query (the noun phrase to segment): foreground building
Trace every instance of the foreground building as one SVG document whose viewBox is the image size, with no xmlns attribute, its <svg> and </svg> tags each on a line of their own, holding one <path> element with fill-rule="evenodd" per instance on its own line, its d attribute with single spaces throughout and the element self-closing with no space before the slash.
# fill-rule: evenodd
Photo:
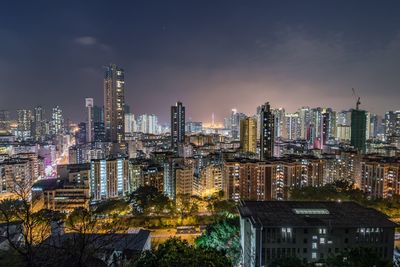
<svg viewBox="0 0 400 267">
<path fill-rule="evenodd" d="M 294 257 L 301 259 L 304 263 L 309 262 L 318 262 L 328 257 L 353 248 L 363 247 L 375 250 L 382 259 L 390 261 L 393 259 L 394 231 L 397 224 L 391 221 L 383 214 L 373 209 L 364 207 L 354 202 L 278 201 L 242 201 L 239 208 L 240 216 L 242 259 L 243 266 L 267 266 L 276 259 Z"/>
</svg>

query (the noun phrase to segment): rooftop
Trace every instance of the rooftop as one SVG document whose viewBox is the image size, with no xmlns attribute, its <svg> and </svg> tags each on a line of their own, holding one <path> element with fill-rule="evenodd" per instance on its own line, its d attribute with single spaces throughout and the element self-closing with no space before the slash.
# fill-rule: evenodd
<svg viewBox="0 0 400 267">
<path fill-rule="evenodd" d="M 339 202 L 299 201 L 242 201 L 239 210 L 241 217 L 249 218 L 255 227 L 320 227 L 327 226 L 341 228 L 364 227 L 396 227 L 397 224 L 389 220 L 387 216 L 374 209 L 364 207 L 354 202 Z"/>
<path fill-rule="evenodd" d="M 118 233 L 108 234 L 85 234 L 85 239 L 89 244 L 103 249 L 104 250 L 110 250 L 123 251 L 127 250 L 134 251 L 143 251 L 148 240 L 150 236 L 150 231 L 146 230 L 141 230 L 136 233 L 123 234 Z M 76 233 L 67 233 L 60 235 L 53 235 L 44 241 L 44 245 L 47 245 L 54 248 L 61 247 L 65 244 L 63 243 L 68 241 L 77 242 L 84 237 L 82 234 Z"/>
</svg>

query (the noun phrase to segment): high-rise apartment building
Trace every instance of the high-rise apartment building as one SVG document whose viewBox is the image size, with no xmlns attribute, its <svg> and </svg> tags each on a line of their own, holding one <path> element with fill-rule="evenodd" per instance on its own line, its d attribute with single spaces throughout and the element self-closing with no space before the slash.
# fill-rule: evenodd
<svg viewBox="0 0 400 267">
<path fill-rule="evenodd" d="M 296 140 L 301 138 L 301 120 L 298 113 L 286 113 L 285 118 L 286 116 L 286 132 L 287 136 L 284 137 L 287 139 L 292 140 Z"/>
<path fill-rule="evenodd" d="M 261 107 L 260 116 L 261 125 L 260 130 L 260 159 L 263 160 L 270 158 L 274 156 L 274 116 L 271 110 L 269 102 L 266 103 Z"/>
<path fill-rule="evenodd" d="M 189 165 L 190 166 L 181 166 L 177 168 L 175 173 L 176 189 L 176 195 L 192 195 L 193 193 L 193 185 L 194 171 L 193 167 Z"/>
<path fill-rule="evenodd" d="M 17 111 L 17 136 L 18 140 L 24 141 L 30 139 L 32 136 L 32 122 L 33 118 L 32 111 L 27 109 L 20 109 L 18 110 Z"/>
<path fill-rule="evenodd" d="M 101 142 L 105 141 L 105 134 L 104 119 L 104 115 L 103 108 L 97 106 L 93 106 L 93 141 L 97 142 Z"/>
<path fill-rule="evenodd" d="M 385 139 L 390 143 L 395 144 L 400 143 L 400 110 L 398 111 L 389 111 L 385 113 L 384 123 L 385 129 Z"/>
<path fill-rule="evenodd" d="M 62 111 L 59 106 L 57 106 L 52 109 L 52 115 L 51 124 L 50 122 L 51 129 L 50 131 L 52 135 L 56 135 L 62 133 L 64 128 L 64 119 L 62 113 Z"/>
<path fill-rule="evenodd" d="M 351 144 L 354 148 L 363 153 L 365 153 L 366 147 L 366 112 L 362 110 L 357 110 L 353 109 L 351 113 Z"/>
<path fill-rule="evenodd" d="M 93 98 L 86 98 L 85 101 L 85 105 L 87 109 L 87 119 L 86 126 L 87 142 L 91 143 L 94 139 L 94 135 L 93 116 L 93 109 L 94 103 Z"/>
<path fill-rule="evenodd" d="M 274 117 L 274 134 L 275 138 L 286 138 L 287 134 L 286 124 L 286 113 L 284 108 L 280 108 L 278 109 L 274 109 L 272 112 L 272 113 Z"/>
<path fill-rule="evenodd" d="M 183 144 L 185 139 L 185 108 L 181 102 L 177 102 L 176 105 L 171 107 L 171 146 L 174 151 L 178 151 L 178 146 L 179 144 Z"/>
<path fill-rule="evenodd" d="M 232 109 L 230 117 L 226 121 L 225 126 L 226 128 L 231 130 L 231 135 L 234 140 L 238 140 L 240 137 L 240 122 L 241 120 L 246 118 L 246 116 L 244 113 L 238 112 L 236 108 Z"/>
<path fill-rule="evenodd" d="M 36 141 L 38 141 L 43 140 L 46 130 L 44 118 L 44 109 L 40 106 L 38 106 L 34 108 L 34 136 Z"/>
<path fill-rule="evenodd" d="M 125 133 L 127 134 L 131 134 L 137 131 L 136 122 L 134 114 L 130 113 L 126 113 L 125 116 Z"/>
<path fill-rule="evenodd" d="M 366 193 L 369 197 L 376 198 L 386 198 L 395 196 L 400 194 L 400 160 L 396 160 L 395 158 L 371 157 L 364 157 L 361 162 L 361 180 L 360 189 Z"/>
<path fill-rule="evenodd" d="M 203 129 L 202 122 L 198 122 L 190 121 L 186 123 L 186 132 L 188 132 L 190 134 L 197 133 L 201 133 Z"/>
<path fill-rule="evenodd" d="M 10 131 L 10 115 L 8 110 L 0 110 L 0 133 L 9 133 Z"/>
<path fill-rule="evenodd" d="M 242 119 L 240 122 L 240 142 L 241 148 L 243 152 L 247 152 L 256 153 L 257 149 L 257 122 L 256 118 L 248 117 L 249 118 Z"/>
<path fill-rule="evenodd" d="M 144 115 L 140 115 L 137 120 L 137 131 L 144 133 L 151 134 L 158 134 L 159 132 L 158 122 L 158 118 L 156 115 L 152 114 L 142 114 Z"/>
<path fill-rule="evenodd" d="M 310 117 L 310 108 L 308 107 L 301 107 L 298 112 L 301 125 L 300 136 L 301 139 L 305 140 L 307 139 L 308 127 L 310 123 L 311 118 Z"/>
<path fill-rule="evenodd" d="M 125 106 L 124 93 L 125 89 L 124 70 L 114 64 L 112 64 L 106 67 L 104 81 L 104 119 L 105 125 L 106 141 L 109 141 L 115 143 L 123 144 L 125 140 L 125 135 L 124 110 Z"/>
<path fill-rule="evenodd" d="M 125 193 L 130 192 L 129 184 L 128 167 L 128 160 L 121 158 L 115 159 L 103 160 L 95 160 L 91 161 L 90 174 L 90 192 L 92 200 L 96 201 L 99 200 L 120 197 L 125 195 Z"/>
</svg>

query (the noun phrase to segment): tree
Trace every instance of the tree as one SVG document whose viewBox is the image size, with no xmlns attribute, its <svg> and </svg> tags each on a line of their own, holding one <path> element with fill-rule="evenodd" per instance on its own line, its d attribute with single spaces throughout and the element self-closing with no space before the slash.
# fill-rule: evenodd
<svg viewBox="0 0 400 267">
<path fill-rule="evenodd" d="M 6 238 L 11 249 L 11 254 L 19 255 L 26 266 L 34 266 L 38 250 L 41 246 L 43 241 L 50 235 L 50 225 L 51 221 L 61 218 L 61 214 L 49 210 L 43 209 L 36 211 L 35 206 L 39 201 L 39 200 L 35 198 L 31 199 L 31 181 L 23 179 L 15 179 L 7 185 L 10 190 L 13 194 L 15 198 L 2 200 L 0 203 L 0 222 L 2 222 L 2 229 L 5 231 L 3 237 Z"/>
<path fill-rule="evenodd" d="M 148 214 L 152 212 L 157 213 L 162 213 L 165 209 L 170 211 L 171 207 L 171 202 L 168 197 L 158 191 L 158 189 L 152 186 L 141 186 L 130 195 L 130 202 L 132 203 L 134 212 L 137 214 Z"/>
<path fill-rule="evenodd" d="M 234 219 L 226 219 L 211 225 L 207 228 L 206 232 L 196 239 L 195 242 L 196 246 L 201 248 L 212 249 L 225 253 L 226 255 L 234 265 L 238 264 L 240 260 L 241 253 L 240 242 L 240 231 L 238 218 Z"/>
<path fill-rule="evenodd" d="M 95 212 L 96 214 L 115 215 L 127 214 L 130 210 L 130 206 L 128 202 L 126 200 L 122 199 L 113 199 L 111 200 L 103 201 L 96 207 Z"/>
<path fill-rule="evenodd" d="M 181 220 L 185 218 L 186 217 L 194 215 L 198 213 L 199 209 L 199 198 L 197 197 L 186 194 L 178 194 L 176 197 L 175 204 L 176 214 L 180 215 Z"/>
<path fill-rule="evenodd" d="M 40 251 L 41 253 L 36 262 L 40 266 L 77 266 L 81 267 L 86 266 L 97 266 L 105 263 L 100 260 L 114 260 L 101 257 L 99 255 L 107 255 L 105 252 L 110 245 L 117 240 L 118 236 L 113 234 L 127 230 L 125 226 L 118 224 L 114 221 L 106 219 L 102 220 L 98 219 L 93 212 L 82 208 L 78 208 L 68 215 L 65 221 L 65 225 L 62 223 L 60 234 L 53 234 L 51 238 L 46 240 Z M 51 259 L 47 255 L 52 255 Z"/>
<path fill-rule="evenodd" d="M 176 266 L 209 267 L 224 267 L 231 266 L 231 263 L 227 257 L 221 252 L 212 249 L 198 248 L 189 245 L 187 241 L 183 241 L 176 238 L 171 238 L 159 246 L 156 250 L 145 252 L 135 264 L 134 266 L 141 267 L 165 267 Z"/>
</svg>

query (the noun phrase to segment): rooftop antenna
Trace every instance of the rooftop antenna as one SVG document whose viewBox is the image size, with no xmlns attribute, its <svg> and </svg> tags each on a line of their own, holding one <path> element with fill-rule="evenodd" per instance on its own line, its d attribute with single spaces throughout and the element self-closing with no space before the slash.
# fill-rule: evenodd
<svg viewBox="0 0 400 267">
<path fill-rule="evenodd" d="M 353 87 L 352 90 L 354 96 L 357 100 L 356 105 L 356 110 L 359 110 L 359 105 L 361 104 L 360 99 L 360 98 L 357 94 L 356 96 L 355 90 Z"/>
</svg>

